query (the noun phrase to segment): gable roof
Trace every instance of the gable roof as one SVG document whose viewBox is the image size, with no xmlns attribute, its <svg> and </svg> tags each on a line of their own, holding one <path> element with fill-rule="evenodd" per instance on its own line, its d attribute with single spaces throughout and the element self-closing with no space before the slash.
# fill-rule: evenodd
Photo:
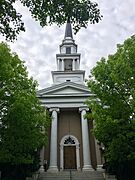
<svg viewBox="0 0 135 180">
<path fill-rule="evenodd" d="M 54 85 L 52 86 L 38 91 L 37 94 L 38 97 L 43 97 L 51 95 L 58 96 L 63 96 L 67 95 L 65 96 L 69 95 L 71 96 L 72 94 L 72 96 L 76 95 L 74 96 L 78 95 L 81 96 L 79 95 L 84 96 L 89 96 L 91 95 L 89 90 L 87 86 L 76 83 L 70 82 L 65 82 L 60 84 Z"/>
</svg>

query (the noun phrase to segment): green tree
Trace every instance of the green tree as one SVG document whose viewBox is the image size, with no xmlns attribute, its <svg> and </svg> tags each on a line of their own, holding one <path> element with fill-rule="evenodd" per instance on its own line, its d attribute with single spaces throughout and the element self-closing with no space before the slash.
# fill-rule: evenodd
<svg viewBox="0 0 135 180">
<path fill-rule="evenodd" d="M 96 124 L 94 131 L 97 139 L 104 144 L 105 148 L 105 157 L 107 161 L 109 166 L 117 175 L 118 179 L 126 180 L 130 179 L 130 180 L 134 179 L 135 175 L 135 114 L 135 35 L 125 41 L 124 44 L 117 46 L 117 52 L 113 55 L 109 55 L 107 60 L 103 57 L 92 70 L 91 73 L 91 77 L 88 81 L 88 86 L 91 92 L 95 95 L 93 99 L 87 101 L 88 105 L 92 110 L 92 114 L 88 114 L 87 116 L 95 120 Z"/>
<path fill-rule="evenodd" d="M 21 3 L 28 8 L 35 20 L 39 21 L 41 26 L 43 27 L 55 23 L 58 25 L 62 25 L 63 24 L 70 18 L 70 20 L 73 25 L 75 32 L 77 32 L 81 27 L 85 27 L 86 28 L 88 24 L 88 22 L 93 23 L 97 23 L 101 18 L 100 12 L 97 6 L 98 6 L 97 3 L 94 3 L 89 0 L 71 0 L 73 1 L 65 0 L 59 0 L 55 1 L 47 0 L 20 0 Z M 5 36 L 7 40 L 12 40 L 16 39 L 17 35 L 20 31 L 25 31 L 24 24 L 21 19 L 22 15 L 16 11 L 15 7 L 14 9 L 14 3 L 18 0 L 11 0 L 13 1 L 5 0 L 1 0 L 0 3 L 0 33 Z"/>
<path fill-rule="evenodd" d="M 47 134 L 44 132 L 50 123 L 49 113 L 41 106 L 39 101 L 36 96 L 36 91 L 37 83 L 33 79 L 28 77 L 28 74 L 24 65 L 24 64 L 15 53 L 11 53 L 10 48 L 6 44 L 2 43 L 0 45 L 0 163 L 9 163 L 17 165 L 22 164 L 29 164 L 33 163 L 34 159 L 33 153 L 42 147 L 47 141 Z"/>
</svg>

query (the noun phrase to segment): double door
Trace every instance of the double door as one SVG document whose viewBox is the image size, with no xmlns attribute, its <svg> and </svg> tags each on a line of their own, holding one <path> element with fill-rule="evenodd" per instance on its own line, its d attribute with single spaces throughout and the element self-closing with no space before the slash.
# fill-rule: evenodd
<svg viewBox="0 0 135 180">
<path fill-rule="evenodd" d="M 77 168 L 76 163 L 76 146 L 64 146 L 64 169 L 76 169 Z"/>
</svg>

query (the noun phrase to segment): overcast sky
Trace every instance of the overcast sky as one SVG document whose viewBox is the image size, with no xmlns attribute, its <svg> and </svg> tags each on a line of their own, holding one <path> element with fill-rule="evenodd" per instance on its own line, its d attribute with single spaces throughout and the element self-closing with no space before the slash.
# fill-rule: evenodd
<svg viewBox="0 0 135 180">
<path fill-rule="evenodd" d="M 92 68 L 101 57 L 106 57 L 110 54 L 113 54 L 116 50 L 116 45 L 123 42 L 126 39 L 135 33 L 135 0 L 95 0 L 99 5 L 103 18 L 101 22 L 95 25 L 89 25 L 87 29 L 81 29 L 80 32 L 73 36 L 78 47 L 78 52 L 81 53 L 81 69 L 86 71 L 86 78 L 88 78 L 89 73 Z M 26 28 L 26 32 L 19 35 L 17 41 L 13 43 L 9 43 L 12 50 L 17 53 L 22 60 L 24 60 L 29 72 L 29 75 L 38 81 L 39 85 L 39 89 L 45 88 L 52 84 L 51 71 L 56 70 L 56 53 L 59 53 L 59 46 L 64 37 L 65 30 L 65 26 L 60 27 L 54 26 L 41 28 L 38 22 L 35 22 L 31 17 L 27 9 L 23 7 L 18 3 L 17 3 L 16 7 L 23 16 L 23 20 Z M 2 36 L 0 40 L 3 40 Z"/>
</svg>

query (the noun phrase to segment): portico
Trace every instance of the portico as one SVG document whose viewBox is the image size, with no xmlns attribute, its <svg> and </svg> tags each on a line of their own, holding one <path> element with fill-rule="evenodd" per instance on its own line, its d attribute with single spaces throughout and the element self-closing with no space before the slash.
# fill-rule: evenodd
<svg viewBox="0 0 135 180">
<path fill-rule="evenodd" d="M 50 138 L 50 160 L 49 171 L 55 171 L 67 169 L 74 169 L 79 170 L 81 169 L 80 160 L 80 155 L 82 160 L 83 160 L 82 169 L 83 170 L 92 170 L 90 152 L 90 145 L 88 124 L 87 119 L 84 119 L 84 116 L 88 110 L 88 108 L 86 107 L 82 107 L 73 109 L 57 108 L 49 108 L 52 113 L 52 120 Z M 68 167 L 65 166 L 66 161 L 64 156 L 68 155 L 63 151 L 67 151 L 67 146 L 69 152 L 71 147 L 75 147 L 75 153 L 73 158 L 75 159 L 75 163 L 68 165 Z M 59 154 L 60 158 L 59 161 L 57 155 Z M 80 151 L 80 147 L 81 145 L 81 149 Z M 69 157 L 66 157 L 69 159 L 70 155 Z M 58 164 L 60 164 L 59 166 L 58 168 Z M 73 148 L 70 150 L 72 151 Z M 77 115 L 78 112 L 78 117 Z M 66 127 L 63 126 L 65 125 Z"/>
</svg>

